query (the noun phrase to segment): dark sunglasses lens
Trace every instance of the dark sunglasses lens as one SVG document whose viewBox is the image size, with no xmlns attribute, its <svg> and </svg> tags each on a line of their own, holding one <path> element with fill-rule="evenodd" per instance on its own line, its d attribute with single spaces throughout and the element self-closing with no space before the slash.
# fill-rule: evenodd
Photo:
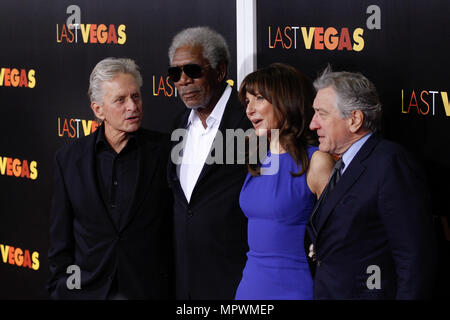
<svg viewBox="0 0 450 320">
<path fill-rule="evenodd" d="M 168 73 L 169 77 L 172 81 L 176 82 L 180 80 L 182 70 L 181 67 L 171 67 L 169 68 L 168 69 Z"/>
<path fill-rule="evenodd" d="M 188 64 L 183 67 L 183 70 L 187 76 L 194 79 L 199 78 L 202 76 L 202 68 L 200 65 L 194 64 Z"/>
</svg>

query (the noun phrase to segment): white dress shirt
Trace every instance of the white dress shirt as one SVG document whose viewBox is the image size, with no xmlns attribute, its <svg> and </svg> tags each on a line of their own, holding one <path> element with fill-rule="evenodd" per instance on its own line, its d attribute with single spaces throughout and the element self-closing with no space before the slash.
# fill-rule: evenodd
<svg viewBox="0 0 450 320">
<path fill-rule="evenodd" d="M 204 129 L 202 122 L 194 108 L 191 112 L 188 119 L 187 130 L 188 128 L 187 140 L 183 151 L 183 155 L 180 167 L 180 183 L 189 204 L 189 202 L 194 188 L 208 156 L 219 127 L 225 108 L 231 94 L 232 88 L 227 86 L 223 94 L 206 120 L 207 127 Z"/>
</svg>

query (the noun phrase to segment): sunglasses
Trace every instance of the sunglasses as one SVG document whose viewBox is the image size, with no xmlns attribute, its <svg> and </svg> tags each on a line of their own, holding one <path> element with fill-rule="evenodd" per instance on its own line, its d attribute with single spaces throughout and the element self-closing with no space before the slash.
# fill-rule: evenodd
<svg viewBox="0 0 450 320">
<path fill-rule="evenodd" d="M 183 66 L 168 67 L 168 75 L 170 79 L 174 82 L 176 82 L 180 80 L 182 72 L 183 72 L 189 77 L 193 79 L 201 78 L 203 76 L 203 72 L 209 65 L 203 67 L 197 64 L 187 64 Z"/>
</svg>

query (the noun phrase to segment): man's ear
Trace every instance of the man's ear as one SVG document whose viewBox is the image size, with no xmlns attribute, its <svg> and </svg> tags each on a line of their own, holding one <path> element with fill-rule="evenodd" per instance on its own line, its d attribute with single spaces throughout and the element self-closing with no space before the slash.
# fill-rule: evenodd
<svg viewBox="0 0 450 320">
<path fill-rule="evenodd" d="M 103 107 L 96 102 L 91 102 L 91 108 L 93 111 L 96 117 L 97 118 L 103 121 L 105 118 Z"/>
<path fill-rule="evenodd" d="M 364 113 L 360 110 L 353 110 L 349 118 L 349 129 L 352 133 L 356 133 L 362 127 L 364 120 Z"/>
<path fill-rule="evenodd" d="M 222 82 L 225 78 L 227 74 L 227 65 L 222 61 L 218 63 L 216 69 L 218 80 L 218 82 Z"/>
</svg>

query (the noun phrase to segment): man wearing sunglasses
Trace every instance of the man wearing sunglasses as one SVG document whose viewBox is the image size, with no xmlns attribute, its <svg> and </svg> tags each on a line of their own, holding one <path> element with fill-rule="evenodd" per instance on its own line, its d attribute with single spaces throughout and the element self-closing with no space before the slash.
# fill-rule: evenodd
<svg viewBox="0 0 450 320">
<path fill-rule="evenodd" d="M 225 164 L 226 154 L 231 151 L 224 148 L 222 162 L 210 164 L 207 159 L 214 148 L 212 143 L 218 135 L 225 137 L 226 129 L 241 129 L 246 130 L 252 126 L 247 119 L 244 109 L 239 103 L 236 92 L 225 82 L 229 60 L 228 46 L 221 35 L 206 27 L 197 27 L 183 30 L 175 36 L 169 49 L 170 66 L 168 70 L 169 77 L 173 81 L 182 100 L 187 108 L 183 114 L 176 119 L 176 129 L 185 129 L 181 161 L 169 161 L 168 170 L 168 179 L 174 195 L 174 218 L 176 273 L 176 289 L 177 299 L 233 299 L 242 274 L 246 259 L 247 245 L 247 221 L 239 206 L 239 195 L 247 170 L 245 164 Z"/>
</svg>

